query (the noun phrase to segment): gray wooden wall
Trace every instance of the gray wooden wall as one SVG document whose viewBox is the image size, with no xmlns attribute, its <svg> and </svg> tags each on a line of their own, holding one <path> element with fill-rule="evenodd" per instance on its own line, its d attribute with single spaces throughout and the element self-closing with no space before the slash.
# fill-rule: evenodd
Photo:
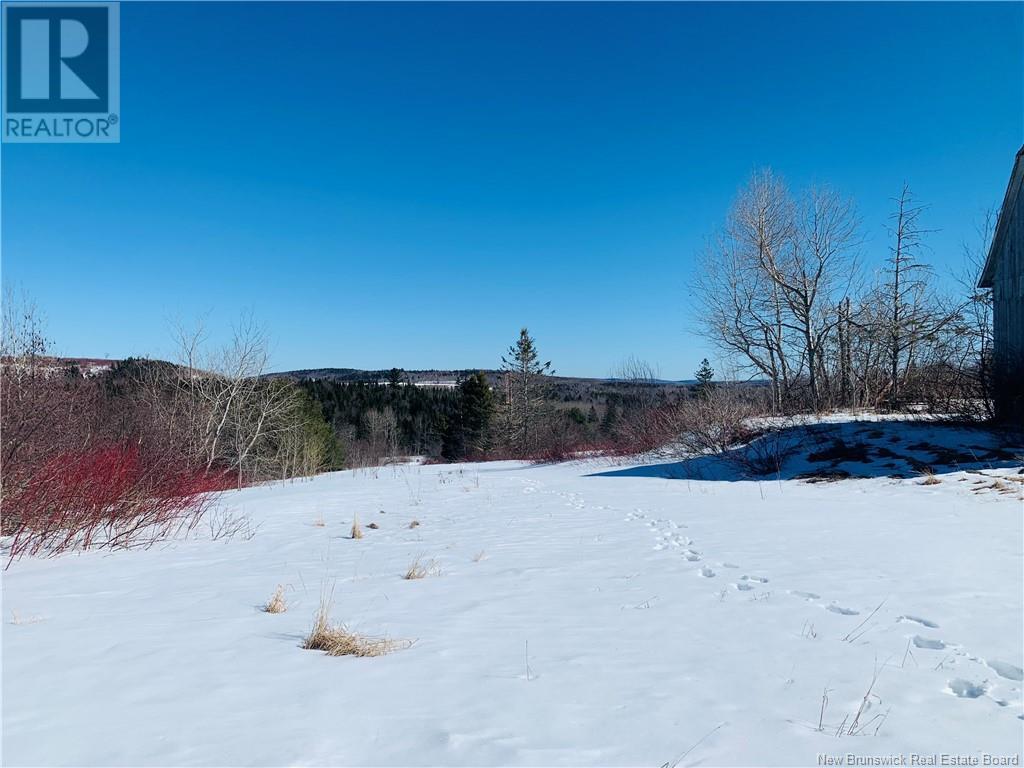
<svg viewBox="0 0 1024 768">
<path fill-rule="evenodd" d="M 1010 211 L 1001 211 L 1007 226 L 1000 253 L 996 254 L 993 290 L 994 310 L 994 352 L 1001 371 L 997 395 L 997 406 L 1001 416 L 1018 421 L 1024 420 L 1024 191 L 1018 189 Z"/>
</svg>

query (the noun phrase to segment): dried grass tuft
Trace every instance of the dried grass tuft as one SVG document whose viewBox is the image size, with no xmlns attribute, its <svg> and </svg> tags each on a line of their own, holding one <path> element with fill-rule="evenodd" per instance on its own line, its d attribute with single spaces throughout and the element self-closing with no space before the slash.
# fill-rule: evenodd
<svg viewBox="0 0 1024 768">
<path fill-rule="evenodd" d="M 381 656 L 398 649 L 409 647 L 412 643 L 408 641 L 397 641 L 386 638 L 375 638 L 363 636 L 348 630 L 344 625 L 332 623 L 329 617 L 331 601 L 328 595 L 321 597 L 320 605 L 314 617 L 314 625 L 303 642 L 302 648 L 312 650 L 320 650 L 331 656 L 343 656 L 372 657 Z"/>
<path fill-rule="evenodd" d="M 941 480 L 931 471 L 926 470 L 922 473 L 924 478 L 918 485 L 925 485 L 927 486 L 940 484 Z"/>
<path fill-rule="evenodd" d="M 420 525 L 419 521 L 414 519 L 410 522 L 408 527 L 409 529 L 413 529 L 420 526 L 418 525 Z"/>
<path fill-rule="evenodd" d="M 418 557 L 409 567 L 403 578 L 406 580 L 412 580 L 421 579 L 433 575 L 439 575 L 440 571 L 434 560 L 431 560 L 423 565 Z"/>
<path fill-rule="evenodd" d="M 351 539 L 360 539 L 364 536 L 361 528 L 359 524 L 358 517 L 354 514 L 353 521 L 351 531 Z"/>
<path fill-rule="evenodd" d="M 284 595 L 285 589 L 283 585 L 278 585 L 274 593 L 270 599 L 261 609 L 267 613 L 277 614 L 286 612 L 287 608 L 287 604 Z"/>
</svg>

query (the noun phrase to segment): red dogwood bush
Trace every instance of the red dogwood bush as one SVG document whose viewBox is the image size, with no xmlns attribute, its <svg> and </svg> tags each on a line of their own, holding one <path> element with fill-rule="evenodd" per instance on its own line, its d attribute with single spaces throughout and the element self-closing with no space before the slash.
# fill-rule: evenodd
<svg viewBox="0 0 1024 768">
<path fill-rule="evenodd" d="M 4 476 L 3 532 L 10 536 L 8 563 L 23 555 L 53 555 L 72 548 L 148 546 L 169 536 L 192 531 L 213 499 L 215 492 L 232 486 L 232 479 L 222 472 L 210 472 L 187 465 L 170 451 L 145 449 L 138 443 L 98 444 L 85 449 L 57 451 L 36 465 L 12 467 Z"/>
</svg>

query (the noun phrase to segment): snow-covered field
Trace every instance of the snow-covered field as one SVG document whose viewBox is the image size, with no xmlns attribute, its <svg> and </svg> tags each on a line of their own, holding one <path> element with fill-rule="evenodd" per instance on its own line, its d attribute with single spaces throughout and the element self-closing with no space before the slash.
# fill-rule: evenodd
<svg viewBox="0 0 1024 768">
<path fill-rule="evenodd" d="M 213 541 L 207 535 L 149 550 L 17 561 L 3 576 L 3 758 L 6 765 L 705 765 L 819 765 L 819 755 L 1020 755 L 1022 735 L 1022 504 L 1016 462 L 979 456 L 973 467 L 938 471 L 935 483 L 889 477 L 894 459 L 883 454 L 861 464 L 866 478 L 809 484 L 788 471 L 757 482 L 706 463 L 613 466 L 599 461 L 538 467 L 517 463 L 395 467 L 341 473 L 225 494 L 221 509 L 250 518 L 256 535 Z M 334 618 L 365 634 L 415 641 L 411 647 L 377 658 L 333 657 L 299 648 L 324 589 L 334 588 Z M 877 449 L 921 441 L 895 425 L 848 426 Z M 278 584 L 286 585 L 287 612 L 274 615 L 259 610 Z M 988 437 L 948 432 L 946 440 L 981 452 Z M 437 570 L 419 581 L 401 578 L 417 557 Z M 363 539 L 348 538 L 354 514 L 363 524 Z"/>
</svg>

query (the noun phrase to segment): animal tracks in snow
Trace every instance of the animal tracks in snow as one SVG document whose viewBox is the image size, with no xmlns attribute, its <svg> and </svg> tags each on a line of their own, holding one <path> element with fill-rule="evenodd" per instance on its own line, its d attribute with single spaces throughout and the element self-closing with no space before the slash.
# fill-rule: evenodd
<svg viewBox="0 0 1024 768">
<path fill-rule="evenodd" d="M 957 678 L 952 680 L 948 681 L 946 691 L 959 698 L 977 699 L 986 693 L 987 689 L 984 682 L 977 684 L 965 679 Z"/>
<path fill-rule="evenodd" d="M 859 615 L 859 611 L 841 606 L 837 604 L 833 603 L 826 606 L 826 610 L 835 613 L 846 616 L 852 616 Z"/>
<path fill-rule="evenodd" d="M 558 492 L 558 496 L 565 499 L 565 505 L 576 509 L 582 510 L 587 506 L 582 496 L 576 493 L 570 492 Z"/>
<path fill-rule="evenodd" d="M 1020 681 L 1024 680 L 1024 672 L 1021 668 L 1003 661 L 995 660 L 986 660 L 986 665 L 994 671 L 1001 677 L 1014 681 Z"/>
<path fill-rule="evenodd" d="M 974 656 L 958 645 L 940 638 L 917 634 L 907 634 L 905 642 L 917 652 L 939 652 L 925 666 L 942 675 L 942 670 L 961 669 L 961 665 L 970 662 L 985 666 L 1001 679 L 1017 684 L 1024 679 L 1024 671 L 1014 664 L 996 659 L 984 659 Z M 637 508 L 625 515 L 624 520 L 639 522 L 656 538 L 652 549 L 659 551 L 678 551 L 679 556 L 689 563 L 695 563 L 694 574 L 703 579 L 714 579 L 719 573 L 704 561 L 705 553 L 695 547 L 693 539 L 680 533 L 687 525 L 675 521 L 657 517 L 645 509 Z M 992 696 L 993 686 L 989 682 L 981 673 L 973 677 L 955 677 L 937 685 L 936 689 L 960 699 L 990 698 L 1002 707 L 1009 706 L 1009 702 Z M 861 610 L 833 600 L 825 602 L 818 592 L 788 588 L 787 593 L 802 601 L 814 604 L 840 618 L 857 617 L 854 622 L 880 619 L 873 610 L 864 620 Z M 729 588 L 754 600 L 759 599 L 758 587 L 769 584 L 768 576 L 744 573 L 717 594 L 721 601 Z M 896 623 L 910 623 L 921 629 L 939 630 L 939 623 L 915 614 L 908 613 L 896 616 Z M 715 561 L 715 568 L 738 570 L 742 565 L 729 561 Z M 969 672 L 965 666 L 961 672 Z M 941 658 L 937 666 L 933 663 Z"/>
<path fill-rule="evenodd" d="M 663 551 L 681 547 L 680 556 L 689 563 L 701 563 L 705 556 L 701 551 L 695 548 L 693 539 L 680 533 L 679 529 L 686 529 L 688 525 L 670 519 L 654 517 L 649 511 L 642 508 L 636 508 L 623 517 L 626 522 L 641 522 L 657 538 L 652 548 L 656 551 Z M 754 590 L 756 584 L 767 584 L 769 579 L 763 576 L 743 575 L 734 586 L 737 590 L 746 592 Z M 704 578 L 713 578 L 717 576 L 716 571 L 708 565 L 704 564 L 697 567 L 696 574 Z M 742 566 L 732 562 L 724 561 L 717 564 L 719 568 L 738 569 Z"/>
<path fill-rule="evenodd" d="M 958 666 L 957 658 L 986 666 L 1003 679 L 1015 682 L 1024 681 L 1024 670 L 1013 664 L 995 659 L 981 659 L 960 646 L 937 638 L 931 638 L 914 634 L 907 643 L 918 649 L 934 651 L 952 651 L 953 656 L 947 656 L 934 668 L 938 670 L 943 669 L 947 663 L 951 666 Z M 945 692 L 964 699 L 976 699 L 987 695 L 1001 707 L 1007 707 L 1010 702 L 990 695 L 991 687 L 987 679 L 977 683 L 965 678 L 955 678 L 947 682 Z M 917 617 L 900 616 L 898 621 L 910 621 L 924 626 L 926 621 Z M 1014 692 L 1020 690 L 1013 687 Z M 928 622 L 929 626 L 935 622 Z"/>
<path fill-rule="evenodd" d="M 698 562 L 703 559 L 701 552 L 692 548 L 693 539 L 678 532 L 679 530 L 688 528 L 685 524 L 663 518 L 651 518 L 650 513 L 643 509 L 638 508 L 624 516 L 624 521 L 642 521 L 649 530 L 656 535 L 657 539 L 652 548 L 656 551 L 663 551 L 667 549 L 683 547 L 681 556 L 689 562 Z M 697 571 L 702 576 L 711 577 L 716 574 L 709 568 L 703 567 Z"/>
</svg>

